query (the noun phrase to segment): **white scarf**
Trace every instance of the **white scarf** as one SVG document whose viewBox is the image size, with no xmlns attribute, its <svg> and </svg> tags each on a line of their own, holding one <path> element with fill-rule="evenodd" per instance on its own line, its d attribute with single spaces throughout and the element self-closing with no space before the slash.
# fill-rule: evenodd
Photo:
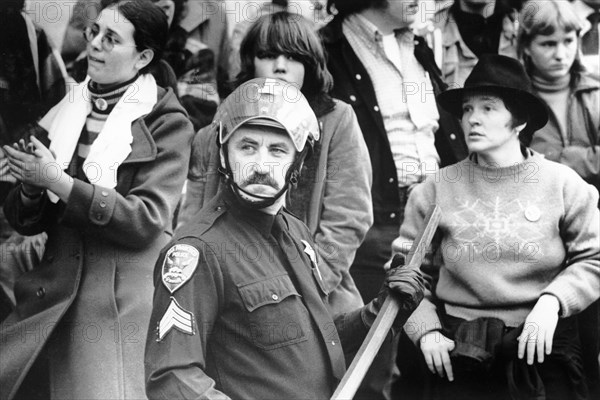
<svg viewBox="0 0 600 400">
<path fill-rule="evenodd" d="M 150 74 L 143 74 L 134 83 L 130 85 L 109 115 L 101 131 L 91 146 L 89 154 L 83 165 L 83 171 L 92 184 L 112 189 L 116 187 L 117 181 L 116 173 L 119 166 L 131 152 L 133 138 L 131 130 L 132 122 L 141 117 L 150 113 L 157 101 L 157 87 L 154 77 Z M 70 93 L 47 113 L 38 124 L 48 131 L 50 142 L 50 150 L 54 152 L 57 162 L 63 170 L 66 170 L 73 156 L 86 120 L 92 109 L 91 94 L 88 88 L 89 76 L 81 83 L 76 85 Z M 48 196 L 53 203 L 57 203 L 58 197 L 48 190 Z"/>
</svg>

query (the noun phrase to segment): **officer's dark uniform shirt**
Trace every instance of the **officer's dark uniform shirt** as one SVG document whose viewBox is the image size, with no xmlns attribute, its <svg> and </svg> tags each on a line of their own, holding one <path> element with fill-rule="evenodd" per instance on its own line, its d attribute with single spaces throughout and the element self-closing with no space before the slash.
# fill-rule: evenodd
<svg viewBox="0 0 600 400">
<path fill-rule="evenodd" d="M 304 224 L 284 209 L 276 217 L 243 206 L 227 188 L 205 206 L 187 226 L 182 228 L 161 254 L 156 265 L 154 302 L 146 348 L 146 387 L 149 398 L 173 398 L 325 399 L 330 397 L 345 371 L 345 363 L 342 345 L 347 352 L 354 351 L 365 337 L 368 327 L 362 320 L 360 310 L 332 318 L 324 302 L 327 291 L 321 278 L 310 233 Z"/>
</svg>

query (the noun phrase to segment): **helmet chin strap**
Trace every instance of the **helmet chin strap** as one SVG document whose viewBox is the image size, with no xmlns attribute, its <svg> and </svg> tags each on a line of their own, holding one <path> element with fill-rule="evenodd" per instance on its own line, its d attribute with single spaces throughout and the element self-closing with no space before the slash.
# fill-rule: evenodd
<svg viewBox="0 0 600 400">
<path fill-rule="evenodd" d="M 242 188 L 234 181 L 232 172 L 229 161 L 227 146 L 224 146 L 223 150 L 225 165 L 225 169 L 219 167 L 219 171 L 223 174 L 231 188 L 234 194 L 238 199 L 240 201 L 250 208 L 257 209 L 262 209 L 272 205 L 289 189 L 290 185 L 296 186 L 298 182 L 298 178 L 300 174 L 300 170 L 307 153 L 308 146 L 298 155 L 286 173 L 285 185 L 273 196 L 264 196 L 248 192 Z M 256 201 L 250 200 L 242 195 L 242 193 L 251 198 L 257 199 Z"/>
</svg>

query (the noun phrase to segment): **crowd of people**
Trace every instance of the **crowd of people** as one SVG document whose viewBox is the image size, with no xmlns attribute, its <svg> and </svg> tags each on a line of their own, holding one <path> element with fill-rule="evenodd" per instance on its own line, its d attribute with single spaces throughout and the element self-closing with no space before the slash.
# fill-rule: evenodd
<svg viewBox="0 0 600 400">
<path fill-rule="evenodd" d="M 0 399 L 330 399 L 388 297 L 395 299 L 400 310 L 354 397 L 358 399 L 590 399 L 600 397 L 600 139 L 599 0 L 286 0 L 236 2 L 217 0 L 76 0 L 58 49 L 22 0 L 0 1 L 0 287 Z M 405 266 L 433 204 L 442 211 L 439 224 L 420 269 Z"/>
</svg>

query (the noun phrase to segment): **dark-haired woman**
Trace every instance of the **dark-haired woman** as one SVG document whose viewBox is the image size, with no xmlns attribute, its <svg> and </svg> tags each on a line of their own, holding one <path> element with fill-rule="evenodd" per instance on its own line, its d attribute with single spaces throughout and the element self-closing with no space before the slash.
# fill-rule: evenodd
<svg viewBox="0 0 600 400">
<path fill-rule="evenodd" d="M 44 364 L 48 365 L 50 393 L 37 394 L 40 398 L 115 399 L 145 399 L 143 365 L 144 341 L 152 304 L 154 264 L 160 250 L 168 241 L 171 220 L 183 183 L 193 131 L 184 111 L 172 91 L 159 88 L 148 70 L 159 58 L 167 36 L 167 21 L 163 12 L 147 0 L 110 2 L 101 12 L 98 18 L 86 31 L 89 76 L 43 118 L 30 142 L 22 141 L 4 149 L 9 158 L 11 172 L 21 183 L 7 198 L 5 210 L 11 224 L 21 233 L 29 235 L 45 231 L 49 235 L 46 250 L 40 267 L 21 276 L 15 285 L 16 309 L 0 326 L 0 398 L 26 398 L 47 379 L 42 374 Z M 21 337 L 18 332 L 31 332 L 34 336 Z"/>
<path fill-rule="evenodd" d="M 326 266 L 324 275 L 330 289 L 329 302 L 334 313 L 354 310 L 364 304 L 348 271 L 355 254 L 373 220 L 370 196 L 371 170 L 368 152 L 354 113 L 348 104 L 330 98 L 327 94 L 332 84 L 332 79 L 326 67 L 323 49 L 317 36 L 309 23 L 303 17 L 285 12 L 278 13 L 262 16 L 249 30 L 241 45 L 241 71 L 237 78 L 240 83 L 255 77 L 278 78 L 282 84 L 297 85 L 308 100 L 320 121 L 322 137 L 316 144 L 313 156 L 306 161 L 297 189 L 292 190 L 287 199 L 287 207 L 306 223 L 314 236 L 321 262 Z M 189 221 L 200 208 L 217 193 L 219 186 L 223 182 L 219 173 L 219 150 L 216 144 L 216 130 L 212 125 L 197 133 L 192 148 L 192 156 L 185 195 L 179 225 Z"/>
<path fill-rule="evenodd" d="M 582 356 L 576 316 L 600 297 L 600 251 L 598 191 L 584 181 L 570 168 L 548 160 L 524 146 L 534 132 L 546 124 L 547 112 L 544 103 L 532 93 L 531 82 L 518 60 L 498 55 L 484 55 L 466 80 L 464 88 L 447 91 L 437 97 L 444 108 L 460 118 L 470 155 L 458 164 L 445 168 L 414 189 L 409 198 L 405 219 L 398 238 L 393 242 L 393 252 L 406 254 L 420 227 L 430 205 L 437 204 L 443 213 L 433 247 L 436 255 L 421 267 L 439 279 L 405 326 L 405 331 L 420 349 L 427 367 L 434 374 L 433 391 L 438 399 L 508 399 L 512 398 L 583 399 L 588 395 L 583 377 Z"/>
</svg>

